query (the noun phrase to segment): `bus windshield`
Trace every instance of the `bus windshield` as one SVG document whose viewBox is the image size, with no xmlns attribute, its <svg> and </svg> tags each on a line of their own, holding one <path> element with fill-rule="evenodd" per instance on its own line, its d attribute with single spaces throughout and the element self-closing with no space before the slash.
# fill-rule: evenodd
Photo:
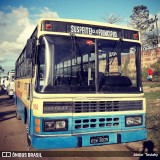
<svg viewBox="0 0 160 160">
<path fill-rule="evenodd" d="M 137 70 L 138 66 L 140 46 L 139 44 L 131 42 L 126 42 L 122 40 L 110 40 L 98 39 L 96 44 L 94 38 L 77 37 L 73 35 L 69 36 L 63 36 L 45 35 L 40 38 L 40 44 L 38 58 L 38 65 L 36 87 L 36 91 L 40 93 L 96 93 L 96 85 L 98 85 L 98 92 L 112 92 L 116 93 L 125 92 L 136 92 L 140 91 L 139 86 L 140 82 L 138 76 L 140 76 Z M 99 82 L 96 84 L 97 80 Z M 97 48 L 97 51 L 94 49 Z"/>
</svg>

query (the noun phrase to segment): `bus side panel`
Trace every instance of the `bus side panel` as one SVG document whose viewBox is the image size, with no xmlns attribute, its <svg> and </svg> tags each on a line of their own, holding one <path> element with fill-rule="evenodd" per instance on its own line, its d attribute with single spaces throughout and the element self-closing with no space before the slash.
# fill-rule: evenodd
<svg viewBox="0 0 160 160">
<path fill-rule="evenodd" d="M 28 87 L 30 83 L 30 79 L 29 78 L 27 79 L 17 79 L 15 82 L 15 92 L 16 104 L 17 110 L 20 114 L 21 118 L 24 123 L 26 123 L 27 117 L 28 115 L 29 117 L 30 113 L 28 111 L 30 107 L 30 99 L 26 99 L 28 98 L 28 89 L 29 89 Z"/>
<path fill-rule="evenodd" d="M 34 132 L 34 119 L 32 111 L 32 109 L 27 109 L 27 118 L 29 131 L 29 135 L 32 136 Z"/>
<path fill-rule="evenodd" d="M 25 106 L 23 102 L 22 103 L 21 99 L 16 96 L 16 103 L 17 113 L 18 111 L 23 122 L 24 124 L 26 119 L 25 114 Z"/>
</svg>

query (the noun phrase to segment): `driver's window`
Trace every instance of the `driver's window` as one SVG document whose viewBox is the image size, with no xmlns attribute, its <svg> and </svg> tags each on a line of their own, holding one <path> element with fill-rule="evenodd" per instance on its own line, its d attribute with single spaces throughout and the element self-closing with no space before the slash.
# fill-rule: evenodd
<svg viewBox="0 0 160 160">
<path fill-rule="evenodd" d="M 40 85 L 44 85 L 44 75 L 45 61 L 45 46 L 42 42 L 39 56 L 39 75 Z"/>
</svg>

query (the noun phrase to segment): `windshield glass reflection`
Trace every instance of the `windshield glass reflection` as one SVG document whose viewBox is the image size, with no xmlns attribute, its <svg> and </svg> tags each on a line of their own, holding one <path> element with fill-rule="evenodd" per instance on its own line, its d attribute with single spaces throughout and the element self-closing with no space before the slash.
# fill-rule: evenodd
<svg viewBox="0 0 160 160">
<path fill-rule="evenodd" d="M 138 86 L 138 78 L 137 73 L 138 63 L 139 59 L 137 58 L 139 54 L 140 46 L 137 44 L 129 42 L 124 42 L 121 40 L 117 41 L 105 40 L 98 40 L 97 45 L 98 51 L 95 53 L 95 40 L 90 38 L 84 38 L 76 37 L 73 35 L 67 37 L 63 36 L 57 36 L 47 35 L 40 38 L 40 48 L 38 58 L 37 82 L 36 89 L 37 92 L 46 93 L 96 93 L 95 85 L 99 85 L 99 92 L 122 92 L 139 91 Z M 96 53 L 98 54 L 97 59 L 99 65 L 98 69 L 95 69 L 95 64 Z M 98 78 L 98 84 L 95 83 L 95 72 L 97 72 Z"/>
</svg>

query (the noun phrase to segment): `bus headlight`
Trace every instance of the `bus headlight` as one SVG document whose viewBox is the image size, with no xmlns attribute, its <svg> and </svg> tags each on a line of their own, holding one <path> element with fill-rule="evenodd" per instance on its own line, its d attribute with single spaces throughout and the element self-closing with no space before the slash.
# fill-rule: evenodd
<svg viewBox="0 0 160 160">
<path fill-rule="evenodd" d="M 48 121 L 44 122 L 44 130 L 47 131 L 51 131 L 55 129 L 55 122 L 53 121 L 46 122 Z"/>
<path fill-rule="evenodd" d="M 56 129 L 60 129 L 65 128 L 66 124 L 66 122 L 64 121 L 56 121 Z"/>
<path fill-rule="evenodd" d="M 126 116 L 125 119 L 125 123 L 126 127 L 133 126 L 137 126 L 142 125 L 142 116 L 140 115 L 138 116 Z"/>
<path fill-rule="evenodd" d="M 66 120 L 44 120 L 44 131 L 47 132 L 62 131 L 66 131 L 68 128 L 68 121 Z"/>
</svg>

